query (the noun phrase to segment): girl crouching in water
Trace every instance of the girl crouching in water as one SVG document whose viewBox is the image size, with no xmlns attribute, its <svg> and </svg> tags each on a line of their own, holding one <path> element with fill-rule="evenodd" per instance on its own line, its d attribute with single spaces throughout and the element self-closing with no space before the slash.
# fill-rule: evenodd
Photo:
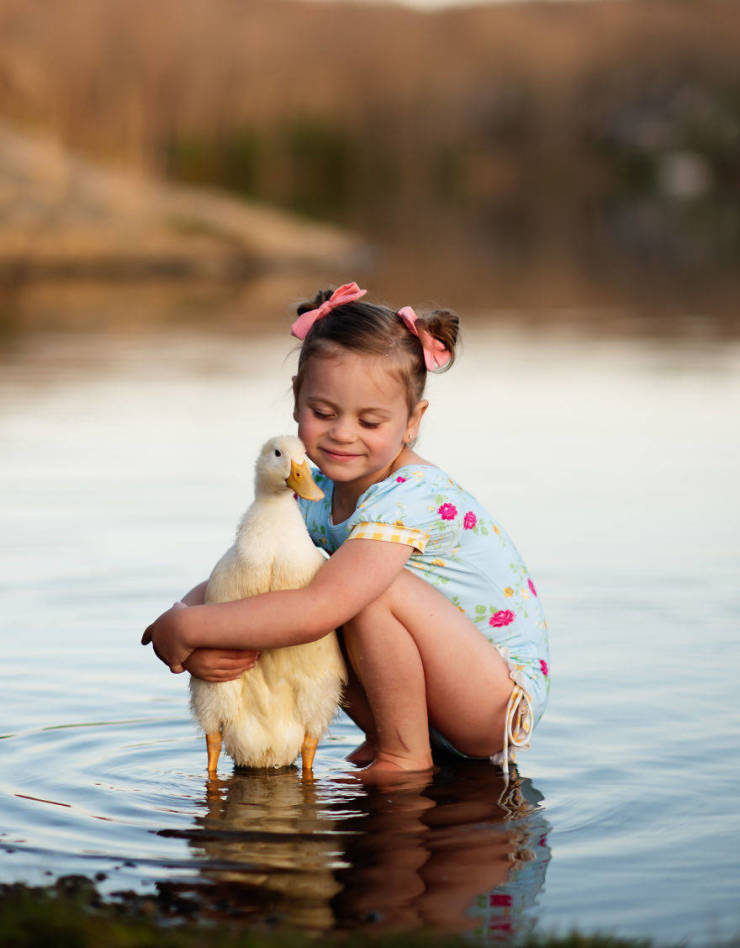
<svg viewBox="0 0 740 948">
<path fill-rule="evenodd" d="M 370 781 L 432 768 L 431 745 L 461 756 L 499 760 L 506 766 L 512 747 L 525 746 L 544 709 L 549 688 L 547 628 L 533 581 L 507 534 L 471 495 L 413 448 L 428 403 L 423 397 L 427 372 L 452 366 L 459 322 L 453 313 L 439 310 L 422 320 L 408 306 L 398 311 L 360 300 L 367 292 L 349 284 L 300 307 L 292 332 L 303 342 L 293 386 L 298 434 L 317 469 L 314 476 L 325 497 L 319 502 L 298 500 L 312 539 L 331 556 L 306 588 L 274 592 L 228 603 L 203 605 L 204 582 L 179 604 L 161 615 L 143 635 L 173 672 L 187 670 L 201 679 L 220 681 L 236 678 L 254 664 L 258 650 L 304 643 L 340 627 L 351 676 L 342 706 L 365 733 L 365 741 L 347 759 L 366 767 L 362 775 Z"/>
</svg>

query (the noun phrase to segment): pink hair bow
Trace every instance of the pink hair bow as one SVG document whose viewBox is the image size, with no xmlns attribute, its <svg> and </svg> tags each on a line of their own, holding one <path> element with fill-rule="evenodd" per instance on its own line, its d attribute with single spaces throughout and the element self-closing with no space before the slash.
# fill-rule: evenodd
<svg viewBox="0 0 740 948">
<path fill-rule="evenodd" d="M 449 351 L 441 341 L 435 338 L 423 327 L 416 327 L 417 315 L 409 305 L 398 311 L 398 315 L 411 333 L 417 336 L 422 344 L 426 368 L 430 371 L 444 366 L 449 362 L 451 355 Z"/>
<path fill-rule="evenodd" d="M 337 306 L 352 302 L 364 296 L 368 292 L 353 282 L 344 285 L 335 290 L 330 297 L 317 308 L 303 313 L 295 320 L 291 327 L 291 333 L 300 340 L 304 339 L 315 322 L 326 315 Z"/>
</svg>

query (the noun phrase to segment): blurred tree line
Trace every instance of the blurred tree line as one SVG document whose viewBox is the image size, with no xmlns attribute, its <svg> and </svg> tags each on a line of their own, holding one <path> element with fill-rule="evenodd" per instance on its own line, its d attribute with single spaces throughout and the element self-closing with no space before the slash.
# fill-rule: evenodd
<svg viewBox="0 0 740 948">
<path fill-rule="evenodd" d="M 308 2 L 301 0 L 154 0 L 0 0 L 0 115 L 19 123 L 54 131 L 63 142 L 104 157 L 197 184 L 221 186 L 242 195 L 405 241 L 415 233 L 453 226 L 462 211 L 468 230 L 498 234 L 509 255 L 536 239 L 554 241 L 605 214 L 614 240 L 623 233 L 639 255 L 651 252 L 654 200 L 672 205 L 661 217 L 659 241 L 678 257 L 735 260 L 740 238 L 740 5 L 734 0 L 618 0 L 478 6 L 425 13 L 394 5 Z M 684 229 L 690 243 L 670 249 L 671 235 Z"/>
</svg>

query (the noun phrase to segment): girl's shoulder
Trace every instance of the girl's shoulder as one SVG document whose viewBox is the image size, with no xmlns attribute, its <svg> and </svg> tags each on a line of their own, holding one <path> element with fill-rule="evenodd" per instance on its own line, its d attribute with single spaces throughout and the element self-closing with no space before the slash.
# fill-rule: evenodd
<svg viewBox="0 0 740 948">
<path fill-rule="evenodd" d="M 400 491 L 404 493 L 429 491 L 450 490 L 458 492 L 464 492 L 462 487 L 456 482 L 442 469 L 434 465 L 417 463 L 405 465 L 399 468 L 386 479 L 371 486 L 367 493 L 373 492 L 378 493 L 393 491 Z"/>
<path fill-rule="evenodd" d="M 441 498 L 448 499 L 467 497 L 465 491 L 442 469 L 429 464 L 409 464 L 399 468 L 386 478 L 370 486 L 359 498 L 356 512 L 379 505 L 408 504 L 426 504 L 437 501 Z"/>
<path fill-rule="evenodd" d="M 442 469 L 429 465 L 411 464 L 398 469 L 388 478 L 370 487 L 361 497 L 352 523 L 390 523 L 418 529 L 426 534 L 430 542 L 427 552 L 441 549 L 440 545 L 459 544 L 489 548 L 492 544 L 498 549 L 511 551 L 518 556 L 512 542 L 501 525 L 478 500 Z"/>
<path fill-rule="evenodd" d="M 369 524 L 384 524 L 416 530 L 424 534 L 431 551 L 457 543 L 462 535 L 488 533 L 483 528 L 490 520 L 489 516 L 467 492 L 442 469 L 418 463 L 406 465 L 398 469 L 389 477 L 371 486 L 360 498 L 355 512 L 348 522 L 350 529 Z"/>
</svg>

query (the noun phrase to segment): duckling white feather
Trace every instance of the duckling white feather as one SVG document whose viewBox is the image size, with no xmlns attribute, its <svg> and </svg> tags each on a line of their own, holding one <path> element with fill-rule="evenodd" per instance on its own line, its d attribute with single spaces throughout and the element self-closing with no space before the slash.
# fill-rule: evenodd
<svg viewBox="0 0 740 948">
<path fill-rule="evenodd" d="M 221 731 L 225 750 L 239 766 L 278 767 L 291 764 L 299 754 L 305 736 L 319 739 L 335 714 L 347 673 L 334 631 L 315 642 L 263 651 L 256 665 L 234 682 L 210 683 L 191 677 L 191 708 L 206 735 Z M 206 602 L 221 602 L 244 598 L 270 591 L 300 588 L 308 584 L 326 559 L 311 541 L 287 480 L 291 459 L 297 464 L 305 462 L 305 449 L 299 439 L 287 436 L 271 439 L 263 447 L 256 465 L 255 499 L 238 526 L 235 541 L 214 567 L 206 589 Z"/>
</svg>

